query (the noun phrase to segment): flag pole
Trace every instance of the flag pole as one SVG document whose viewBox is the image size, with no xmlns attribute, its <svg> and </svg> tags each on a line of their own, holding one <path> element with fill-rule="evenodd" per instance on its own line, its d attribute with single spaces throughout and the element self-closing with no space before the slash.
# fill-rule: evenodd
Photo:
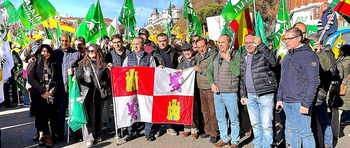
<svg viewBox="0 0 350 148">
<path fill-rule="evenodd" d="M 254 12 L 254 16 L 255 24 L 254 28 L 255 28 L 257 19 L 256 18 L 256 2 L 257 1 L 253 0 L 254 2 L 253 1 Z"/>
</svg>

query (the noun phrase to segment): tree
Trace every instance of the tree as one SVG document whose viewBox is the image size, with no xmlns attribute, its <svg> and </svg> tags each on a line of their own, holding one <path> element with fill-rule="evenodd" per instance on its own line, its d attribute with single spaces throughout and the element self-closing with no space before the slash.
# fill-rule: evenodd
<svg viewBox="0 0 350 148">
<path fill-rule="evenodd" d="M 198 18 L 201 25 L 201 26 L 205 25 L 205 27 L 207 23 L 206 22 L 206 18 L 209 17 L 216 16 L 220 15 L 222 11 L 226 4 L 220 4 L 212 3 L 214 4 L 210 4 L 204 7 L 194 11 L 196 12 Z"/>
</svg>

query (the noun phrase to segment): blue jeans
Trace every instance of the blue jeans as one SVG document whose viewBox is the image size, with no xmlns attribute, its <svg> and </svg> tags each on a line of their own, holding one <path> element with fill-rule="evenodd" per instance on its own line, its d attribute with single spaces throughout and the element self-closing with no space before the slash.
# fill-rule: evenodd
<svg viewBox="0 0 350 148">
<path fill-rule="evenodd" d="M 324 133 L 324 144 L 329 147 L 332 147 L 333 143 L 333 134 L 329 117 L 328 116 L 327 109 L 327 105 L 325 100 L 320 106 L 316 106 L 313 108 L 314 112 L 315 114 L 316 112 L 317 119 L 320 124 L 322 128 L 322 132 Z"/>
<path fill-rule="evenodd" d="M 239 141 L 239 129 L 240 131 L 238 115 L 239 113 L 237 103 L 237 94 L 235 93 L 221 93 L 218 95 L 214 93 L 214 102 L 217 120 L 218 120 L 218 124 L 220 132 L 220 137 L 223 142 L 227 143 L 230 141 L 230 137 L 228 135 L 228 122 L 226 119 L 226 112 L 225 107 L 226 107 L 229 114 L 229 117 L 231 121 L 231 135 L 232 141 L 231 139 L 231 144 L 235 144 L 237 145 Z"/>
<path fill-rule="evenodd" d="M 285 111 L 287 119 L 287 125 L 291 133 L 290 139 L 292 148 L 299 148 L 301 147 L 301 143 L 303 143 L 303 148 L 315 148 L 315 140 L 313 136 L 313 134 L 311 130 L 311 118 L 310 114 L 311 110 L 310 108 L 309 113 L 308 115 L 304 115 L 300 113 L 300 111 L 301 103 L 289 103 L 283 102 L 284 111 Z"/>
<path fill-rule="evenodd" d="M 274 99 L 273 101 L 274 96 L 273 94 L 269 94 L 261 96 L 260 97 L 255 94 L 255 95 L 248 93 L 248 98 L 246 99 L 246 103 L 248 111 L 251 124 L 253 129 L 254 137 L 253 143 L 255 148 L 260 148 L 264 147 L 266 148 L 270 148 L 273 141 L 273 134 L 272 125 L 273 115 Z"/>
</svg>

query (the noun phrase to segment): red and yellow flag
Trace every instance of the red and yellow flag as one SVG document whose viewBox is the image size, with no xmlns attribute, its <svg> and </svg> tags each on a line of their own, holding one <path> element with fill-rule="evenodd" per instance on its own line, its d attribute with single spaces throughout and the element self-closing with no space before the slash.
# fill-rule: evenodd
<svg viewBox="0 0 350 148">
<path fill-rule="evenodd" d="M 340 0 L 334 9 L 336 11 L 345 15 L 350 16 L 350 0 Z"/>
<path fill-rule="evenodd" d="M 253 32 L 252 23 L 251 25 L 251 20 L 249 12 L 249 9 L 247 9 L 239 15 L 236 19 L 231 22 L 229 26 L 232 28 L 235 33 L 235 37 L 234 48 L 236 51 L 240 47 L 244 46 L 244 39 L 245 35 Z"/>
</svg>

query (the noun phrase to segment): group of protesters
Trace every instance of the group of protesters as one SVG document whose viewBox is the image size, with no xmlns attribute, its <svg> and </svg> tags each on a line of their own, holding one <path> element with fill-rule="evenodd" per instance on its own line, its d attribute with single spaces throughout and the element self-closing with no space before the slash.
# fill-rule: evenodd
<svg viewBox="0 0 350 148">
<path fill-rule="evenodd" d="M 152 141 L 166 133 L 174 136 L 178 135 L 195 138 L 208 138 L 214 147 L 238 147 L 241 133 L 253 133 L 254 137 L 253 143 L 255 147 L 271 147 L 277 140 L 275 129 L 276 116 L 281 116 L 279 122 L 283 123 L 283 137 L 286 147 L 333 147 L 333 140 L 339 138 L 340 125 L 349 122 L 350 98 L 349 89 L 344 96 L 339 94 L 341 84 L 347 85 L 350 75 L 350 45 L 343 45 L 340 49 L 338 58 L 336 60 L 331 46 L 322 44 L 322 35 L 317 33 L 306 36 L 306 25 L 302 23 L 297 23 L 286 31 L 283 40 L 288 50 L 283 57 L 276 57 L 276 52 L 271 47 L 262 42 L 261 38 L 251 33 L 244 37 L 245 51 L 234 50 L 232 46 L 233 40 L 229 35 L 223 34 L 219 37 L 216 45 L 214 41 L 195 35 L 188 43 L 179 38 L 174 38 L 163 33 L 157 35 L 157 44 L 149 40 L 149 31 L 143 28 L 139 30 L 139 36 L 126 46 L 122 35 L 116 34 L 110 38 L 106 36 L 101 38 L 101 44 L 86 44 L 84 37 L 79 36 L 74 38 L 74 44 L 70 35 L 66 33 L 61 34 L 59 38 L 60 45 L 56 50 L 53 41 L 39 38 L 25 48 L 15 45 L 19 50 L 12 53 L 19 63 L 23 63 L 26 74 L 26 81 L 24 98 L 30 98 L 31 110 L 31 115 L 35 116 L 35 127 L 37 132 L 33 140 L 38 141 L 39 145 L 53 146 L 54 143 L 64 140 L 65 120 L 67 113 L 69 90 L 69 76 L 75 75 L 78 79 L 87 116 L 87 132 L 94 137 L 85 140 L 86 146 L 91 146 L 102 141 L 104 130 L 110 128 L 111 114 L 112 96 L 102 97 L 101 90 L 111 88 L 110 67 L 120 67 L 139 66 L 181 69 L 193 68 L 196 72 L 196 76 L 193 107 L 193 118 L 192 125 L 181 126 L 168 124 L 164 125 L 148 123 L 134 123 L 131 127 L 116 129 L 119 137 L 125 137 L 124 141 L 131 141 L 141 136 L 140 132 L 144 127 L 144 134 L 147 141 Z M 73 132 L 74 137 L 78 140 L 82 139 L 81 131 Z M 241 130 L 248 125 L 241 124 L 246 117 L 251 126 L 246 130 Z M 331 116 L 328 115 L 327 109 L 331 109 Z M 12 93 L 18 90 L 12 89 Z"/>
</svg>

